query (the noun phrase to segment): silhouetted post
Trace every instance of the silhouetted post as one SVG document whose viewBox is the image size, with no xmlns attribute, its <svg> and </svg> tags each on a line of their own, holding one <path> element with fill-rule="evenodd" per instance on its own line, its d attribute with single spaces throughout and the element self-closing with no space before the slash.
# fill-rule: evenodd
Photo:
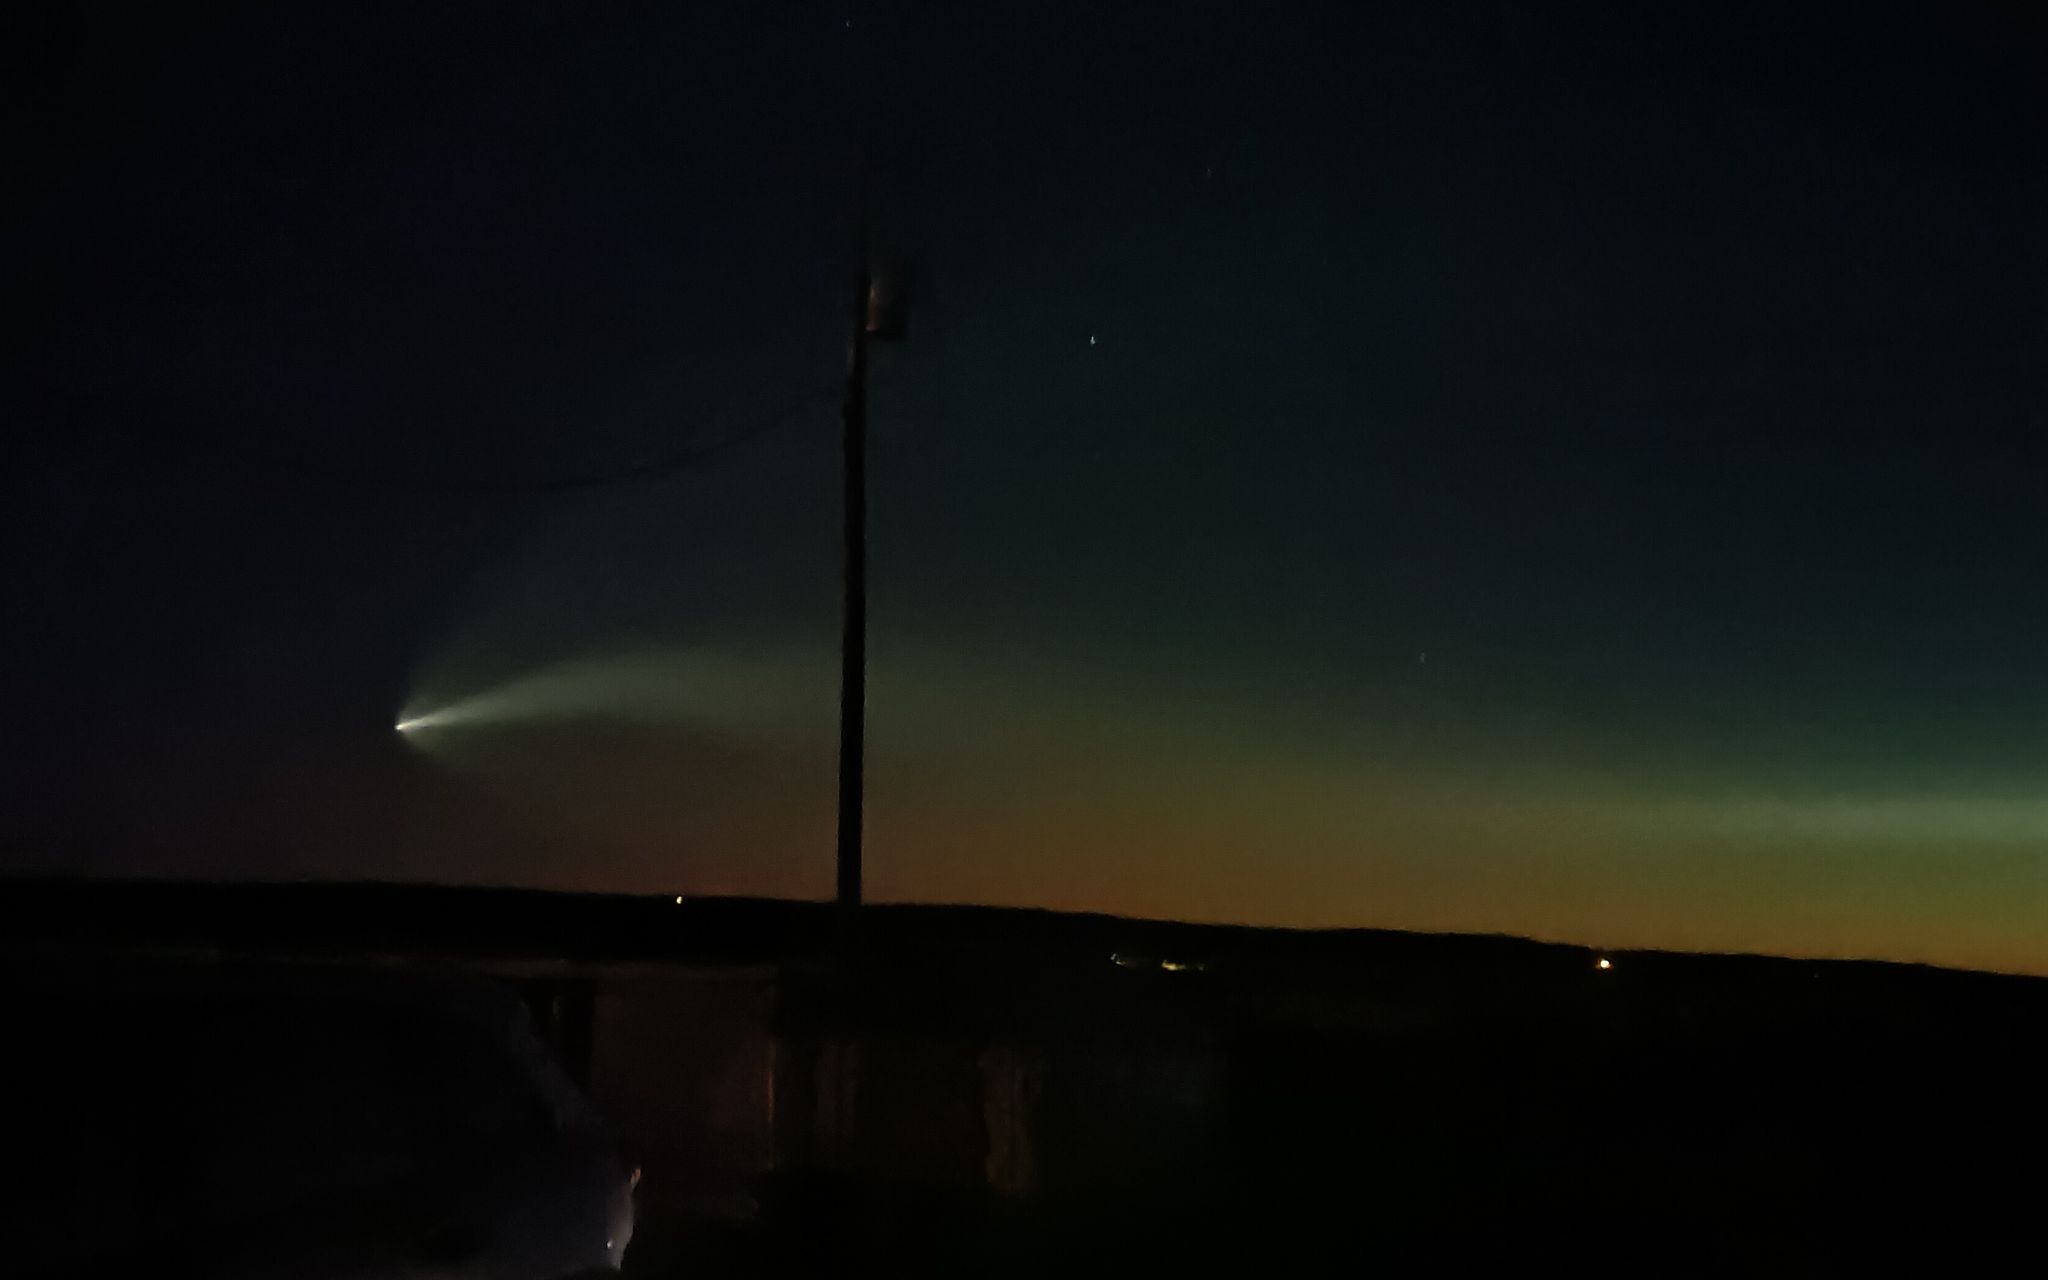
<svg viewBox="0 0 2048 1280">
<path fill-rule="evenodd" d="M 866 214 L 862 217 L 847 374 L 843 404 L 843 619 L 837 851 L 837 903 L 841 940 L 851 942 L 862 897 L 866 622 L 866 519 L 867 353 L 872 285 Z"/>
</svg>

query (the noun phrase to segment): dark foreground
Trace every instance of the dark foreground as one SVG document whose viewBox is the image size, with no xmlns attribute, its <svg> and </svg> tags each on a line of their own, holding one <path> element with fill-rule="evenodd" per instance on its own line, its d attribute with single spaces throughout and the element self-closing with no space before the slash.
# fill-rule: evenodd
<svg viewBox="0 0 2048 1280">
<path fill-rule="evenodd" d="M 2032 1244 L 2048 1122 L 2048 982 L 1901 966 L 1631 953 L 1611 955 L 1509 940 L 1372 933 L 1291 934 L 968 909 L 880 908 L 843 951 L 823 910 L 800 904 L 571 898 L 442 890 L 125 888 L 14 884 L 0 901 L 11 989 L 8 1047 L 17 1067 L 15 1131 L 39 1133 L 43 1155 L 7 1168 L 12 1274 L 39 1231 L 93 1231 L 124 1153 L 123 1109 L 191 1062 L 118 1053 L 117 1044 L 214 1045 L 241 1036 L 259 1057 L 287 1035 L 345 1059 L 354 1034 L 319 1012 L 338 984 L 485 989 L 507 996 L 601 1116 L 623 1164 L 644 1168 L 629 1275 L 820 1274 L 851 1270 L 1036 1275 L 1061 1267 L 1295 1274 L 1340 1267 L 1571 1266 L 1658 1273 L 1836 1274 L 1906 1267 L 1981 1270 Z M 497 1214 L 477 1190 L 459 1232 L 434 1213 L 390 1205 L 394 1248 L 433 1254 L 403 1274 L 482 1275 L 488 1223 L 545 1219 L 551 1206 Z M 254 983 L 301 1018 L 200 1029 L 165 992 L 211 993 L 227 982 Z M 338 1186 L 328 1171 L 269 1152 L 262 1229 L 289 1236 L 297 1188 Z M 126 1205 L 176 1237 L 174 1179 L 125 1182 Z M 207 1168 L 216 1132 L 201 1114 L 178 1119 L 177 1168 Z M 50 1069 L 83 1040 L 109 1045 L 92 1094 Z M 322 1108 L 320 1097 L 270 1083 L 278 1108 Z M 458 1143 L 435 1158 L 488 1188 Z M 453 1103 L 406 1123 L 445 1126 Z M 161 1273 L 207 1269 L 200 1253 Z"/>
</svg>

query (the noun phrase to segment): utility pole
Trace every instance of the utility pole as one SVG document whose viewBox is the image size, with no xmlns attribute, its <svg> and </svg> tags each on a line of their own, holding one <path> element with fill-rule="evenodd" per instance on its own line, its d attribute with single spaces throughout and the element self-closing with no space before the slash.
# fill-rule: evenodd
<svg viewBox="0 0 2048 1280">
<path fill-rule="evenodd" d="M 860 218 L 859 259 L 854 296 L 847 372 L 843 402 L 843 615 L 837 845 L 837 905 L 842 942 L 852 942 L 862 898 L 863 850 L 867 578 L 866 482 L 868 341 L 871 323 L 873 286 L 867 212 L 864 207 Z"/>
</svg>

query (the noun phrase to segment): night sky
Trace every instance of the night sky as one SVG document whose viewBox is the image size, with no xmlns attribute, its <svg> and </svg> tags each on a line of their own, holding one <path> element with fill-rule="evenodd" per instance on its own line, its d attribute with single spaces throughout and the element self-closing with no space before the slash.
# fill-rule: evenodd
<svg viewBox="0 0 2048 1280">
<path fill-rule="evenodd" d="M 840 376 L 863 154 L 879 240 L 913 265 L 910 340 L 874 352 L 870 895 L 1210 920 L 1502 931 L 1589 943 L 1923 959 L 2048 973 L 2048 448 L 2048 26 L 2025 4 L 1713 6 L 751 3 L 172 7 L 10 19 L 8 269 L 4 868 L 17 872 L 425 881 L 822 897 L 831 891 Z"/>
</svg>

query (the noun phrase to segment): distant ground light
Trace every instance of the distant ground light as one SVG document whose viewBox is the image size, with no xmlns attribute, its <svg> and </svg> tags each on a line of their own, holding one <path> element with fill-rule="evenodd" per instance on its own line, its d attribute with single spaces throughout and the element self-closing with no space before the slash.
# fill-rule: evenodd
<svg viewBox="0 0 2048 1280">
<path fill-rule="evenodd" d="M 1596 962 L 1596 969 L 1603 971 L 1610 971 L 1613 967 L 1611 960 L 1605 956 L 1600 956 Z"/>
<path fill-rule="evenodd" d="M 1166 972 L 1204 972 L 1207 968 L 1206 962 L 1198 960 L 1181 960 L 1157 958 L 1122 952 L 1113 952 L 1110 957 L 1112 964 L 1120 968 L 1148 970 L 1155 969 Z"/>
</svg>

